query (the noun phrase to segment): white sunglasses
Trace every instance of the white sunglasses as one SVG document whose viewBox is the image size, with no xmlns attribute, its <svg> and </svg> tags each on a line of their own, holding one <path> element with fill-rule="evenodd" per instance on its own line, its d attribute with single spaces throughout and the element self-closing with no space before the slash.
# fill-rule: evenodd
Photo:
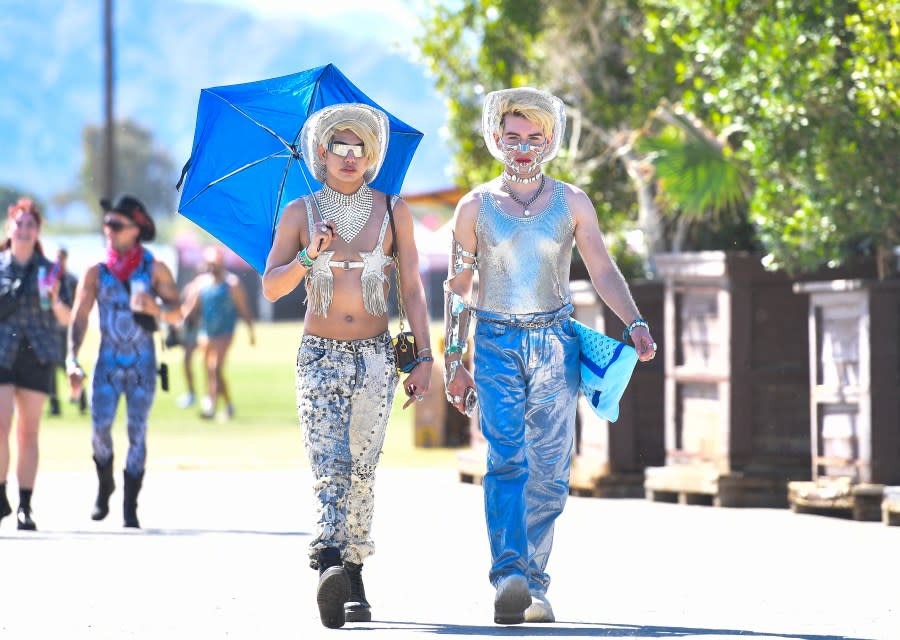
<svg viewBox="0 0 900 640">
<path fill-rule="evenodd" d="M 329 144 L 328 150 L 341 157 L 346 157 L 351 150 L 356 158 L 362 158 L 365 151 L 365 145 L 361 143 L 357 144 L 353 144 L 333 141 Z"/>
</svg>

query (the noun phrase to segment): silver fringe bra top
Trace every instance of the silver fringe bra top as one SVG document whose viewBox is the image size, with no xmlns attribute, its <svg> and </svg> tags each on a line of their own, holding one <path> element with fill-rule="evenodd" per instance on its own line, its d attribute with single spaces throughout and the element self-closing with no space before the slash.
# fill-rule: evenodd
<svg viewBox="0 0 900 640">
<path fill-rule="evenodd" d="M 479 282 L 476 310 L 518 314 L 552 311 L 570 303 L 569 279 L 574 237 L 574 221 L 565 198 L 563 183 L 555 180 L 552 195 L 548 207 L 527 217 L 516 217 L 503 211 L 491 193 L 485 190 L 481 191 L 482 201 L 476 226 L 478 271 Z"/>
<path fill-rule="evenodd" d="M 316 258 L 313 265 L 304 278 L 307 292 L 307 302 L 313 314 L 325 317 L 333 299 L 334 283 L 332 268 L 351 269 L 361 269 L 362 290 L 364 307 L 371 316 L 384 316 L 387 312 L 384 285 L 389 280 L 384 268 L 393 263 L 393 256 L 383 253 L 383 244 L 387 227 L 390 221 L 389 214 L 385 213 L 375 246 L 371 252 L 359 252 L 361 260 L 332 260 L 335 251 L 323 251 Z M 314 227 L 313 207 L 309 196 L 303 196 L 307 212 L 309 229 Z M 395 205 L 398 197 L 393 195 L 391 207 Z"/>
</svg>

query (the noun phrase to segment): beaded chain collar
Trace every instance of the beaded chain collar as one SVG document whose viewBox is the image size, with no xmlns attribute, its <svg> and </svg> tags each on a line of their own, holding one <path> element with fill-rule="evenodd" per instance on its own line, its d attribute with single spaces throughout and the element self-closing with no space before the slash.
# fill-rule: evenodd
<svg viewBox="0 0 900 640">
<path fill-rule="evenodd" d="M 348 244 L 355 238 L 365 225 L 372 210 L 373 200 L 372 190 L 367 184 L 363 184 L 358 190 L 351 194 L 343 194 L 324 184 L 322 190 L 316 194 L 316 199 L 322 219 L 334 222 L 337 234 Z"/>
</svg>

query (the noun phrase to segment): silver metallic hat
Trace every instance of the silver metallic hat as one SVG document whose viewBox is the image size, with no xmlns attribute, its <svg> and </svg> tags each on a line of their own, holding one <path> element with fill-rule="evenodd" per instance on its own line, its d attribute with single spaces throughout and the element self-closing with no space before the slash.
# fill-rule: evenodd
<svg viewBox="0 0 900 640">
<path fill-rule="evenodd" d="M 566 119 L 564 103 L 557 97 L 547 92 L 529 87 L 520 87 L 489 92 L 484 98 L 482 116 L 482 132 L 485 143 L 492 156 L 501 162 L 505 162 L 505 154 L 499 147 L 494 138 L 494 133 L 500 133 L 501 121 L 503 114 L 499 112 L 501 103 L 523 103 L 536 106 L 553 117 L 554 121 L 551 141 L 541 160 L 542 164 L 555 158 L 561 146 L 565 131 Z"/>
<path fill-rule="evenodd" d="M 319 182 L 325 182 L 326 170 L 318 155 L 318 146 L 326 144 L 328 138 L 338 125 L 353 122 L 361 124 L 373 132 L 377 140 L 379 148 L 375 160 L 364 173 L 364 181 L 369 184 L 378 175 L 384 160 L 389 140 L 389 119 L 382 111 L 361 103 L 342 103 L 325 107 L 309 116 L 300 132 L 300 146 L 306 166 Z"/>
</svg>

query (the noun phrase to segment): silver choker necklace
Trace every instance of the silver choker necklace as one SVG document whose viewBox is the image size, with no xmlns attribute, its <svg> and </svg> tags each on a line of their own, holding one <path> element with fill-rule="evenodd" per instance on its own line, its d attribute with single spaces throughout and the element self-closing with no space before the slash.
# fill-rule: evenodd
<svg viewBox="0 0 900 640">
<path fill-rule="evenodd" d="M 511 188 L 505 178 L 505 173 L 502 188 L 515 202 L 522 206 L 524 210 L 523 215 L 528 218 L 531 214 L 529 207 L 541 196 L 546 184 L 546 180 L 542 173 L 540 174 L 541 180 L 540 184 L 534 194 L 525 200 L 522 200 Z"/>
<path fill-rule="evenodd" d="M 533 176 L 526 178 L 519 177 L 518 175 L 509 173 L 508 171 L 504 171 L 502 175 L 504 182 L 512 182 L 520 184 L 529 184 L 537 181 L 543 178 L 544 174 L 539 172 Z"/>
<path fill-rule="evenodd" d="M 372 211 L 373 199 L 372 191 L 367 184 L 363 184 L 358 190 L 351 194 L 343 194 L 324 184 L 322 190 L 316 195 L 316 199 L 322 219 L 334 222 L 337 234 L 348 244 L 356 237 L 366 224 Z"/>
</svg>

